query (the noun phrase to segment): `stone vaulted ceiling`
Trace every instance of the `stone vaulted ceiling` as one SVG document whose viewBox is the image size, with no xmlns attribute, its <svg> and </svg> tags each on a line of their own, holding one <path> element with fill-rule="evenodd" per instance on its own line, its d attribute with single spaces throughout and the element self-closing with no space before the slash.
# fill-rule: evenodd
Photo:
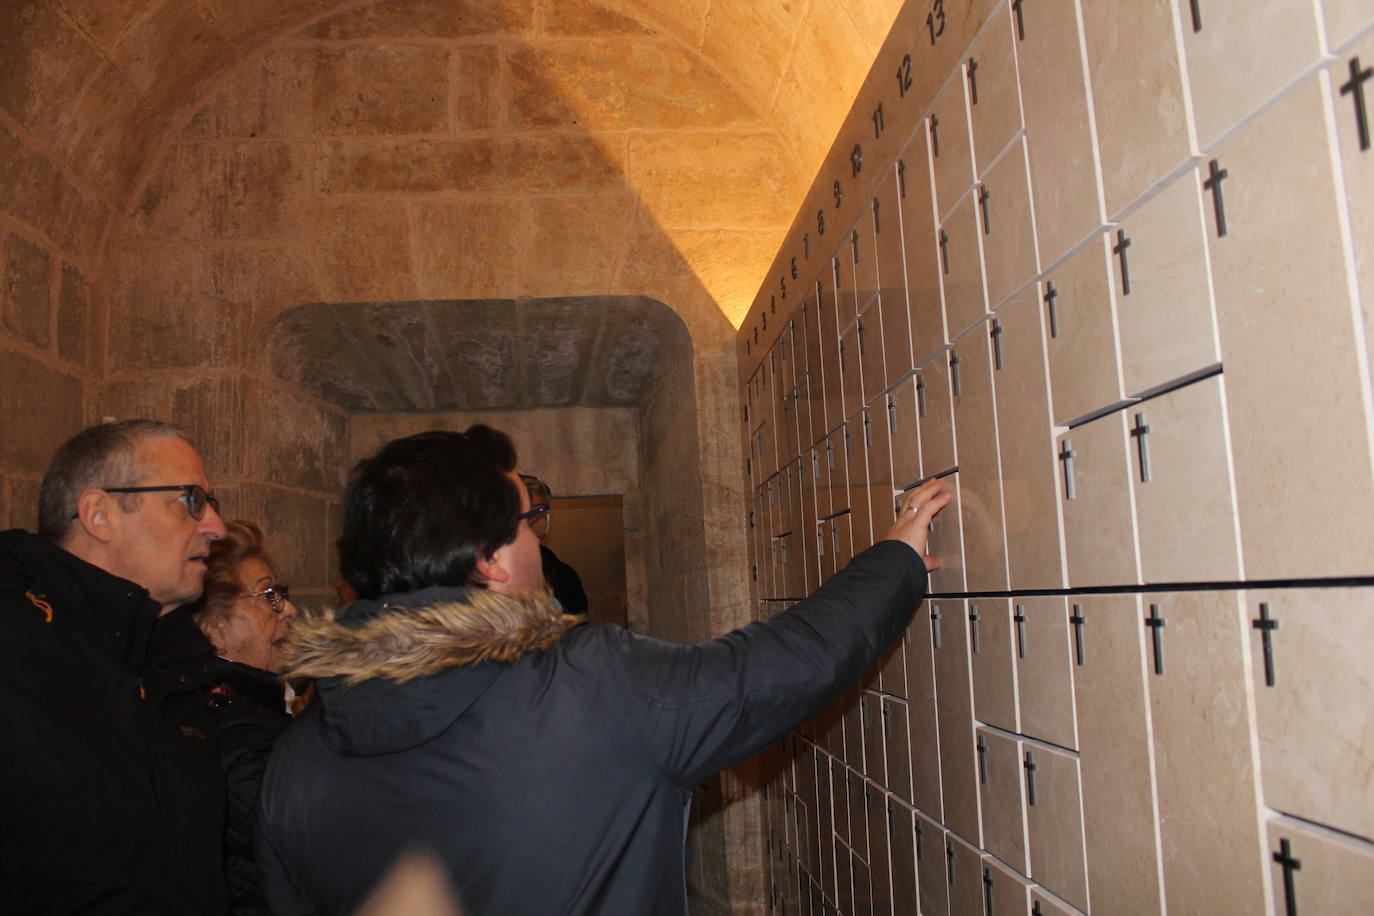
<svg viewBox="0 0 1374 916">
<path fill-rule="evenodd" d="M 4 0 L 0 15 L 0 210 L 95 281 L 109 314 L 106 370 L 114 379 L 156 369 L 251 366 L 281 314 L 306 303 L 430 302 L 423 312 L 436 322 L 458 303 L 577 300 L 607 303 L 641 295 L 667 304 L 684 321 L 699 355 L 728 352 L 728 337 L 746 310 L 899 5 L 892 0 Z M 383 404 L 416 382 L 373 375 L 370 393 L 359 378 L 335 380 L 336 396 Z M 597 341 L 607 318 L 594 307 L 558 312 L 567 340 Z M 370 305 L 355 320 L 327 310 L 295 314 L 325 322 L 311 332 L 322 339 L 379 314 Z M 551 381 L 521 389 L 520 404 L 538 391 L 557 402 L 567 391 Z M 354 366 L 394 356 L 379 348 Z M 568 382 L 587 399 L 599 388 Z"/>
</svg>

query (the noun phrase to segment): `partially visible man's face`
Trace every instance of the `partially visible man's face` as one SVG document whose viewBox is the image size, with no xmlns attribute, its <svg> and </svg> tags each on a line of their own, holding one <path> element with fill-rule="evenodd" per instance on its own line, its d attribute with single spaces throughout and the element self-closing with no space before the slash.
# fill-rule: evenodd
<svg viewBox="0 0 1374 916">
<path fill-rule="evenodd" d="M 202 519 L 192 519 L 181 491 L 142 493 L 139 507 L 126 513 L 116 499 L 111 502 L 111 522 L 114 530 L 110 546 L 110 572 L 143 586 L 166 610 L 197 598 L 201 594 L 210 542 L 225 536 L 224 524 L 213 506 L 206 506 Z M 144 476 L 134 485 L 143 486 L 198 484 L 208 491 L 210 487 L 199 457 L 192 445 L 177 437 L 146 438 L 138 448 Z"/>
<path fill-rule="evenodd" d="M 516 536 L 513 541 L 497 549 L 493 557 L 510 575 L 504 582 L 490 582 L 488 587 L 493 591 L 506 592 L 518 589 L 545 587 L 539 544 L 539 540 L 529 525 L 522 523 L 517 526 Z M 518 474 L 512 470 L 508 475 L 520 494 L 521 512 L 528 511 L 531 506 L 529 494 Z"/>
</svg>

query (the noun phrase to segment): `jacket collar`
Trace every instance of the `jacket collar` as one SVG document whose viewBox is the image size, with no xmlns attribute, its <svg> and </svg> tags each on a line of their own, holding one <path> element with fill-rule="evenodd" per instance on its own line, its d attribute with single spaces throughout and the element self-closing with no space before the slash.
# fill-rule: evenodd
<svg viewBox="0 0 1374 916">
<path fill-rule="evenodd" d="M 529 590 L 507 595 L 483 589 L 436 587 L 352 603 L 339 619 L 297 618 L 282 650 L 286 666 L 281 677 L 341 678 L 349 686 L 373 679 L 384 679 L 400 683 L 483 662 L 513 662 L 527 653 L 552 646 L 583 618 L 559 613 L 548 590 Z"/>
<path fill-rule="evenodd" d="M 73 555 L 46 538 L 19 530 L 0 532 L 0 554 L 10 553 L 31 578 L 33 595 L 53 608 L 53 619 L 73 629 L 103 653 L 135 674 L 141 674 L 146 663 L 149 638 L 161 609 L 141 586 L 112 574 Z"/>
</svg>

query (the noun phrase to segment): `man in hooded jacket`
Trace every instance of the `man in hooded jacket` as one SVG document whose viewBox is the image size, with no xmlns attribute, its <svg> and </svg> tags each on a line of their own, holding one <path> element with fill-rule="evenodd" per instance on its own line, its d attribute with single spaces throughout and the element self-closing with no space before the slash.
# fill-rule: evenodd
<svg viewBox="0 0 1374 916">
<path fill-rule="evenodd" d="M 698 645 L 672 645 L 609 626 L 573 628 L 580 618 L 558 614 L 543 586 L 537 538 L 523 519 L 530 509 L 509 438 L 480 424 L 462 433 L 430 432 L 392 442 L 354 468 L 345 497 L 341 571 L 360 596 L 337 621 L 304 622 L 288 648 L 288 676 L 318 677 L 319 699 L 278 741 L 261 794 L 258 847 L 268 901 L 279 915 L 351 913 L 405 853 L 426 852 L 441 862 L 470 914 L 686 914 L 684 843 L 691 792 L 703 779 L 764 749 L 854 683 L 898 636 L 925 593 L 931 558 L 923 558 L 929 521 L 949 501 L 936 480 L 910 493 L 891 532 L 810 597 L 779 616 Z"/>
</svg>

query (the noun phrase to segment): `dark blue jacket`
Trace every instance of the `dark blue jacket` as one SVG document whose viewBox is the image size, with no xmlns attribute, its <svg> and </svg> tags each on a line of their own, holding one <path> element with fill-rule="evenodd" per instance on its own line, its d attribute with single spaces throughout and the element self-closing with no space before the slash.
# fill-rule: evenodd
<svg viewBox="0 0 1374 916">
<path fill-rule="evenodd" d="M 286 730 L 274 749 L 261 796 L 258 846 L 268 900 L 279 914 L 351 912 L 405 850 L 426 849 L 438 856 L 469 914 L 685 914 L 684 843 L 691 792 L 700 781 L 763 750 L 853 684 L 900 634 L 927 588 L 923 562 L 906 544 L 887 540 L 866 551 L 811 597 L 772 619 L 696 645 L 672 645 L 607 625 L 566 629 L 547 601 L 511 608 L 512 600 L 486 592 L 437 589 L 351 605 L 343 622 L 303 633 L 297 673 L 320 675 L 320 700 Z"/>
</svg>

